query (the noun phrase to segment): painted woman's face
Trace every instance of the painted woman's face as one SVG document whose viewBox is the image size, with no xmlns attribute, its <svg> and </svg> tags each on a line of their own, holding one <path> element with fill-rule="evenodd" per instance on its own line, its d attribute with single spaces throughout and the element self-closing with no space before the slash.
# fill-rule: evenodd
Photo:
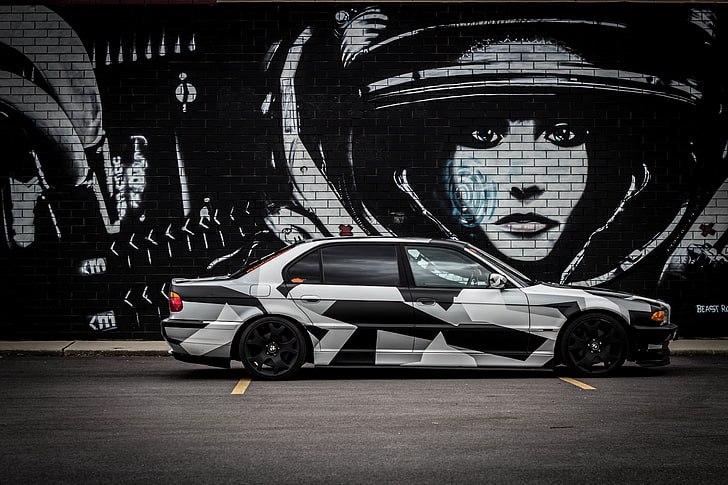
<svg viewBox="0 0 728 485">
<path fill-rule="evenodd" d="M 532 119 L 507 120 L 495 126 L 474 127 L 469 141 L 458 143 L 446 163 L 444 171 L 447 193 L 453 208 L 453 214 L 463 226 L 480 228 L 494 247 L 508 258 L 521 261 L 538 261 L 547 257 L 563 234 L 566 223 L 585 192 L 589 164 L 585 142 L 586 133 L 564 122 L 543 123 Z"/>
</svg>

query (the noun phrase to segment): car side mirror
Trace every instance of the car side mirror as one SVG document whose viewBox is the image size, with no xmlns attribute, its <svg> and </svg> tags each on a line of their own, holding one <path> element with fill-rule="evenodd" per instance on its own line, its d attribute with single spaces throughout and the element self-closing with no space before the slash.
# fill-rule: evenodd
<svg viewBox="0 0 728 485">
<path fill-rule="evenodd" d="M 500 274 L 496 273 L 491 273 L 489 276 L 489 287 L 492 289 L 502 289 L 506 287 L 507 281 L 506 277 Z"/>
</svg>

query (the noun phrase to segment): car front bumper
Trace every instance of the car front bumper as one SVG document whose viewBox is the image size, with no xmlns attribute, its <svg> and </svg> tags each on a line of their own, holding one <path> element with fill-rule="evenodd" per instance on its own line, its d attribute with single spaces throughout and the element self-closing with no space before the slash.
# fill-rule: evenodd
<svg viewBox="0 0 728 485">
<path fill-rule="evenodd" d="M 670 356 L 669 343 L 676 338 L 678 329 L 677 325 L 673 324 L 658 326 L 633 326 L 632 331 L 634 339 L 633 355 L 633 359 L 638 365 L 648 367 L 664 366 L 670 364 Z"/>
</svg>

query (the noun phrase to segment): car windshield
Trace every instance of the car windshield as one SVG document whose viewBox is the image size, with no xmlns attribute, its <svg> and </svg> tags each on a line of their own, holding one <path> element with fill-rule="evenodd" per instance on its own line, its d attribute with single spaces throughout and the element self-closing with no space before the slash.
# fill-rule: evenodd
<svg viewBox="0 0 728 485">
<path fill-rule="evenodd" d="M 490 264 L 498 269 L 500 272 L 516 281 L 523 286 L 530 286 L 535 284 L 535 280 L 527 276 L 509 265 L 478 248 L 469 244 L 468 243 L 467 248 L 484 259 Z"/>
</svg>

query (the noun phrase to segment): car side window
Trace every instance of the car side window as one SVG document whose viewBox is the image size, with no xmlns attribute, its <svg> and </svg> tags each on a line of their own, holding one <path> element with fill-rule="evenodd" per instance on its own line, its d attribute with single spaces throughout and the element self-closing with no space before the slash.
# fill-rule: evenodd
<svg viewBox="0 0 728 485">
<path fill-rule="evenodd" d="M 314 284 L 320 284 L 322 280 L 320 262 L 320 251 L 316 250 L 306 255 L 291 265 L 287 271 L 287 282 L 299 284 L 303 283 Z"/>
<path fill-rule="evenodd" d="M 347 244 L 330 246 L 322 248 L 323 279 L 325 284 L 340 285 L 396 286 L 400 286 L 400 279 L 396 246 L 392 245 L 372 244 Z"/>
<path fill-rule="evenodd" d="M 490 272 L 487 268 L 457 251 L 446 248 L 419 246 L 405 246 L 407 259 L 413 275 L 415 286 L 422 287 L 443 287 L 456 288 L 469 287 L 488 288 Z"/>
</svg>

